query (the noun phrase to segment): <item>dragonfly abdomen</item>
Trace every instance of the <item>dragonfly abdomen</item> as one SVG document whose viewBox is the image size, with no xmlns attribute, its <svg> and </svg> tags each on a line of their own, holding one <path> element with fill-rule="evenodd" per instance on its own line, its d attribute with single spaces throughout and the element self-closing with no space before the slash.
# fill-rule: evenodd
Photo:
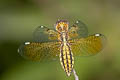
<svg viewBox="0 0 120 80">
<path fill-rule="evenodd" d="M 70 76 L 71 73 L 73 68 L 74 60 L 73 55 L 71 51 L 69 43 L 64 44 L 66 43 L 62 44 L 61 43 L 60 52 L 60 61 L 63 68 L 67 75 L 68 76 Z"/>
</svg>

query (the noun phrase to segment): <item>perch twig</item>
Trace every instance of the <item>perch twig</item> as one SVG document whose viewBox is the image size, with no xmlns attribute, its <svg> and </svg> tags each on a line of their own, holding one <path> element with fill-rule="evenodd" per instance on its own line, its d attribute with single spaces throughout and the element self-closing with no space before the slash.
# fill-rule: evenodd
<svg viewBox="0 0 120 80">
<path fill-rule="evenodd" d="M 74 73 L 75 80 L 79 80 L 79 78 L 76 73 L 75 69 L 73 69 L 73 75 Z"/>
</svg>

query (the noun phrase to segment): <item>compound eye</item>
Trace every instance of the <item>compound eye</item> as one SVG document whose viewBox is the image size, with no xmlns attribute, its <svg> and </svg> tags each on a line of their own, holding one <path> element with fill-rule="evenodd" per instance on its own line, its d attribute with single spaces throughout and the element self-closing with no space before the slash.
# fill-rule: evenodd
<svg viewBox="0 0 120 80">
<path fill-rule="evenodd" d="M 58 29 L 60 33 L 62 30 L 62 28 L 60 27 Z"/>
<path fill-rule="evenodd" d="M 61 26 L 59 25 L 61 24 L 56 24 L 56 31 L 61 32 L 62 30 Z"/>
</svg>

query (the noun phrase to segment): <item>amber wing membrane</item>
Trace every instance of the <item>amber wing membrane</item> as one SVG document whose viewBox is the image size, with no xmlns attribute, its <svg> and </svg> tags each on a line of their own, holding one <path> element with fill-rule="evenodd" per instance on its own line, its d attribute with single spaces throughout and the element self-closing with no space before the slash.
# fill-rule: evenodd
<svg viewBox="0 0 120 80">
<path fill-rule="evenodd" d="M 44 26 L 40 26 L 36 28 L 33 34 L 33 40 L 36 42 L 48 42 L 57 41 L 58 35 L 59 34 L 55 31 Z"/>
<path fill-rule="evenodd" d="M 48 60 L 52 60 L 56 59 L 59 55 L 59 43 L 58 42 L 54 42 L 42 43 L 29 42 L 25 42 L 27 43 L 22 44 L 19 48 L 18 50 L 21 56 L 23 56 L 23 57 L 33 61 L 41 61 Z"/>
<path fill-rule="evenodd" d="M 87 37 L 88 35 L 88 31 L 87 27 L 84 23 L 79 20 L 75 22 L 70 28 L 68 33 L 69 33 L 70 40 L 71 39 L 73 39 Z"/>
<path fill-rule="evenodd" d="M 89 36 L 85 38 L 75 39 L 70 41 L 71 45 L 71 49 L 74 55 L 77 56 L 87 56 L 94 55 L 101 51 L 103 49 L 104 45 L 104 44 L 106 40 L 105 36 L 101 34 L 96 34 Z"/>
</svg>

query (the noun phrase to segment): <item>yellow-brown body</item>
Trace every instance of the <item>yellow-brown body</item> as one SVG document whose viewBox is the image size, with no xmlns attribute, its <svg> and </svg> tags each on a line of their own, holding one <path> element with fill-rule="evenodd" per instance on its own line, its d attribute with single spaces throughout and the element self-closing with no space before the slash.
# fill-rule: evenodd
<svg viewBox="0 0 120 80">
<path fill-rule="evenodd" d="M 57 31 L 59 35 L 58 36 L 58 40 L 59 40 L 61 44 L 60 49 L 60 61 L 63 68 L 67 75 L 67 76 L 71 76 L 70 75 L 73 69 L 74 60 L 73 55 L 71 49 L 70 43 L 68 42 L 69 38 L 68 31 L 68 22 L 64 21 L 58 21 L 56 24 L 56 31 Z"/>
</svg>

